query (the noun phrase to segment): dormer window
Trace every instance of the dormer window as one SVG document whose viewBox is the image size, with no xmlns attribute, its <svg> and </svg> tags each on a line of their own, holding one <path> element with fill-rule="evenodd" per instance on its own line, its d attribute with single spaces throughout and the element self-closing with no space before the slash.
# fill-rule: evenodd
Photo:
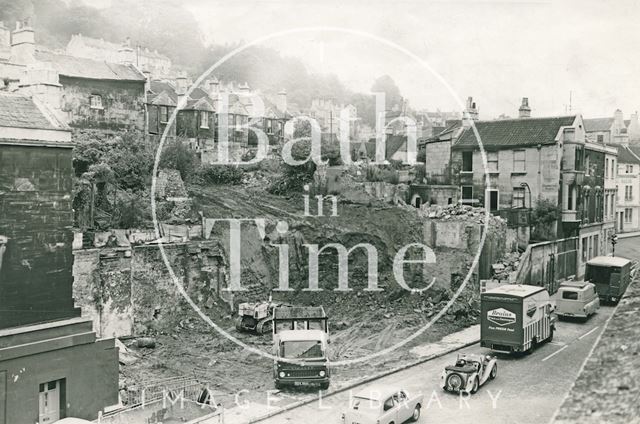
<svg viewBox="0 0 640 424">
<path fill-rule="evenodd" d="M 102 97 L 101 95 L 93 94 L 90 98 L 90 108 L 93 109 L 103 109 L 102 101 Z"/>
</svg>

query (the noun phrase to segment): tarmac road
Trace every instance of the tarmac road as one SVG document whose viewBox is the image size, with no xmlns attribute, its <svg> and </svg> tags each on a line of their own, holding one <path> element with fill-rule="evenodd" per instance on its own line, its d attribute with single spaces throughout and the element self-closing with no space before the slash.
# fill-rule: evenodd
<svg viewBox="0 0 640 424">
<path fill-rule="evenodd" d="M 355 393 L 374 385 L 393 385 L 408 390 L 410 394 L 423 393 L 425 397 L 420 423 L 526 424 L 548 423 L 578 375 L 580 368 L 614 308 L 605 306 L 587 322 L 559 322 L 553 342 L 542 345 L 530 355 L 517 357 L 498 355 L 499 374 L 495 380 L 489 382 L 470 398 L 463 398 L 458 395 L 445 393 L 440 387 L 440 376 L 444 367 L 455 360 L 455 353 L 423 364 L 354 389 Z M 340 423 L 342 413 L 349 403 L 350 392 L 344 392 L 298 408 L 263 421 L 267 423 L 293 424 L 304 423 Z M 484 354 L 491 352 L 477 344 L 463 351 Z"/>
</svg>

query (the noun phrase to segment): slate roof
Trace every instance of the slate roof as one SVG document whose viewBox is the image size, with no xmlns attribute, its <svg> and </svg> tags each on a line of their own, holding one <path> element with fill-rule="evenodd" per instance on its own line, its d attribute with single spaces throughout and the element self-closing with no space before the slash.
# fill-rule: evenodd
<svg viewBox="0 0 640 424">
<path fill-rule="evenodd" d="M 629 148 L 636 156 L 640 157 L 640 145 L 630 145 Z"/>
<path fill-rule="evenodd" d="M 585 129 L 588 132 L 596 132 L 609 131 L 614 121 L 613 116 L 608 118 L 599 118 L 585 119 L 583 120 Z"/>
<path fill-rule="evenodd" d="M 640 157 L 635 153 L 628 147 L 624 146 L 620 146 L 618 149 L 618 163 L 631 164 L 640 164 Z"/>
<path fill-rule="evenodd" d="M 572 126 L 577 116 L 563 116 L 561 117 L 535 118 L 526 118 L 489 121 L 475 121 L 475 126 L 478 131 L 484 147 L 520 147 L 550 144 L 554 144 L 557 134 L 562 126 Z M 453 148 L 477 147 L 478 145 L 473 128 L 466 128 L 454 144 Z"/>
<path fill-rule="evenodd" d="M 11 93 L 6 93 L 0 92 L 0 127 L 6 127 L 53 130 L 58 130 L 63 127 L 60 125 L 54 125 L 55 120 L 52 122 L 31 98 L 23 95 Z"/>
<path fill-rule="evenodd" d="M 112 80 L 127 81 L 137 81 L 142 82 L 146 81 L 146 77 L 132 65 L 117 64 L 108 62 L 70 56 L 42 51 L 37 51 L 35 56 L 38 61 L 50 63 L 55 70 L 61 75 L 69 77 L 88 79 Z"/>
</svg>

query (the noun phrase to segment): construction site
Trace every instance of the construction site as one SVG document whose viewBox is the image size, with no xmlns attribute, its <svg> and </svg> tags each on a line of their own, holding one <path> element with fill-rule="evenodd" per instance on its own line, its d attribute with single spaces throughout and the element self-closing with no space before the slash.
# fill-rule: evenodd
<svg viewBox="0 0 640 424">
<path fill-rule="evenodd" d="M 141 236 L 132 232 L 94 235 L 103 239 L 103 246 L 75 249 L 74 278 L 85 283 L 74 287 L 76 300 L 102 337 L 115 336 L 120 340 L 120 394 L 123 404 L 135 404 L 142 391 L 161 384 L 182 386 L 207 384 L 219 403 L 234 403 L 237 391 L 248 390 L 244 397 L 264 397 L 265 391 L 274 390 L 274 361 L 247 350 L 225 337 L 198 315 L 181 295 L 162 258 L 163 251 L 175 275 L 191 299 L 212 322 L 244 344 L 265 353 L 272 354 L 272 306 L 281 305 L 325 308 L 330 336 L 327 355 L 330 362 L 355 360 L 398 344 L 429 323 L 445 307 L 466 279 L 466 286 L 444 315 L 415 340 L 387 354 L 330 370 L 332 388 L 414 357 L 413 346 L 436 341 L 477 322 L 479 310 L 479 281 L 482 273 L 492 273 L 489 264 L 514 254 L 516 242 L 504 236 L 510 232 L 502 218 L 491 216 L 486 227 L 484 209 L 457 206 L 417 209 L 402 202 L 391 202 L 371 194 L 371 189 L 340 196 L 337 216 L 305 216 L 303 196 L 299 194 L 289 197 L 271 195 L 256 187 L 217 186 L 189 188 L 190 201 L 201 213 L 203 223 L 180 227 L 166 226 L 161 249 L 157 242 L 139 242 Z M 348 291 L 338 291 L 338 254 L 328 249 L 319 256 L 318 291 L 308 291 L 309 265 L 306 244 L 324 245 L 334 243 L 350 248 L 361 243 L 369 243 L 377 251 L 377 291 L 367 291 L 369 261 L 365 249 L 354 249 L 348 256 Z M 209 225 L 207 219 L 238 219 L 265 219 L 264 231 L 255 225 L 242 225 L 241 244 L 242 292 L 226 292 L 229 281 L 230 226 L 225 223 Z M 435 252 L 436 263 L 403 265 L 405 284 L 418 290 L 410 293 L 397 283 L 393 271 L 393 257 L 404 246 L 422 242 Z M 279 291 L 279 243 L 289 245 L 289 291 Z M 486 230 L 485 246 L 475 269 L 472 264 Z M 278 221 L 287 221 L 288 231 L 283 235 L 275 229 Z M 420 257 L 419 252 L 409 252 L 406 259 Z M 285 388 L 293 396 L 299 389 Z"/>
</svg>

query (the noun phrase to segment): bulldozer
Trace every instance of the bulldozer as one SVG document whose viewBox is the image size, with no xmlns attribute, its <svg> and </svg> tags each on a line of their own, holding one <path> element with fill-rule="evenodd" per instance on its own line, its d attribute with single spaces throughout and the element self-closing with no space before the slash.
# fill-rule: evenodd
<svg viewBox="0 0 640 424">
<path fill-rule="evenodd" d="M 241 303 L 238 307 L 238 316 L 235 325 L 238 332 L 253 332 L 261 335 L 272 331 L 273 325 L 273 311 L 276 306 L 278 306 L 270 300 L 266 302 L 250 303 Z"/>
</svg>

